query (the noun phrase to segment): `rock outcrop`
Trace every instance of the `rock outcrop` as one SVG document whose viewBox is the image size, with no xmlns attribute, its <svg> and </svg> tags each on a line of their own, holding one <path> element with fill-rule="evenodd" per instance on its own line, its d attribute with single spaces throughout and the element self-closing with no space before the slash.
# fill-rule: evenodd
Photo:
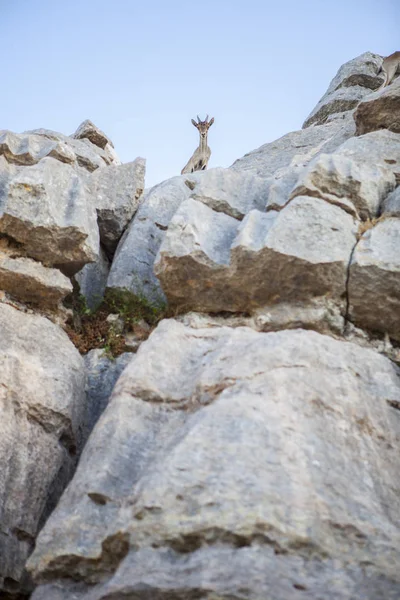
<svg viewBox="0 0 400 600">
<path fill-rule="evenodd" d="M 87 120 L 70 136 L 41 129 L 22 134 L 0 133 L 0 409 L 4 413 L 0 430 L 0 598 L 26 600 L 35 585 L 31 600 L 223 600 L 295 600 L 396 600 L 400 595 L 400 179 L 399 80 L 380 90 L 382 57 L 368 52 L 342 66 L 302 128 L 245 155 L 227 169 L 218 168 L 172 178 L 144 191 L 145 162 L 142 158 L 121 166 L 109 137 Z M 85 355 L 84 361 L 60 327 L 68 314 L 67 332 Z"/>
</svg>

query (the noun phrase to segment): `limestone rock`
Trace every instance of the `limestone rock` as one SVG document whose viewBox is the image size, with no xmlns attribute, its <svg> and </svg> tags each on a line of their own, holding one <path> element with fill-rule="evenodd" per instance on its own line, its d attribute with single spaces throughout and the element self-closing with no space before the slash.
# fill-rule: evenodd
<svg viewBox="0 0 400 600">
<path fill-rule="evenodd" d="M 110 139 L 98 128 L 89 120 L 83 121 L 75 132 L 71 137 L 77 139 L 87 139 L 93 144 L 104 150 L 108 143 L 112 148 L 113 145 Z"/>
<path fill-rule="evenodd" d="M 88 200 L 85 183 L 77 170 L 52 158 L 44 158 L 36 165 L 29 167 L 14 167 L 7 164 L 4 158 L 0 157 L 0 233 L 7 235 L 22 245 L 27 254 L 49 266 L 56 266 L 68 274 L 72 274 L 82 268 L 85 264 L 96 260 L 99 250 L 99 237 L 94 208 Z"/>
<path fill-rule="evenodd" d="M 350 267 L 349 288 L 349 318 L 361 327 L 386 334 L 400 342 L 400 218 L 386 218 L 370 229 L 364 234 L 355 249 Z"/>
<path fill-rule="evenodd" d="M 264 179 L 245 172 L 236 172 L 230 169 L 216 168 L 201 173 L 201 177 L 195 186 L 192 194 L 192 198 L 204 203 L 215 211 L 222 212 L 230 216 L 240 220 L 252 209 L 265 210 L 268 194 L 269 186 L 268 182 Z"/>
<path fill-rule="evenodd" d="M 0 132 L 0 156 L 4 156 L 8 162 L 20 165 L 32 165 L 37 164 L 43 157 L 50 156 L 62 162 L 71 164 L 76 162 L 76 157 L 74 152 L 62 141 L 46 139 L 45 137 L 37 135 L 17 134 L 4 130 Z"/>
<path fill-rule="evenodd" d="M 29 258 L 14 256 L 8 252 L 5 252 L 0 249 L 0 289 L 8 293 L 17 299 L 25 303 L 30 303 L 41 308 L 47 308 L 56 310 L 61 300 L 68 294 L 72 292 L 72 286 L 70 280 L 66 277 L 58 270 L 45 267 L 40 263 Z"/>
<path fill-rule="evenodd" d="M 99 306 L 99 305 L 103 300 L 110 268 L 110 264 L 104 251 L 100 248 L 99 256 L 95 262 L 87 264 L 75 275 L 75 279 L 79 285 L 80 293 L 85 299 L 87 306 L 92 310 Z"/>
<path fill-rule="evenodd" d="M 355 108 L 362 99 L 368 95 L 382 83 L 382 79 L 378 76 L 378 72 L 382 64 L 382 57 L 378 55 L 367 52 L 341 66 L 337 74 L 331 82 L 327 91 L 305 121 L 303 128 L 306 128 L 313 124 L 321 124 L 325 123 L 328 117 L 333 114 L 345 112 Z"/>
<path fill-rule="evenodd" d="M 357 135 L 360 135 L 382 129 L 387 129 L 396 133 L 400 133 L 400 78 L 397 78 L 394 82 L 387 87 L 365 98 L 358 106 L 354 114 Z"/>
<path fill-rule="evenodd" d="M 28 566 L 37 581 L 45 583 L 34 594 L 33 600 L 131 598 L 225 598 L 255 600 L 270 598 L 291 600 L 305 591 L 306 597 L 333 600 L 372 600 L 397 597 L 400 580 L 398 569 L 400 491 L 397 414 L 393 407 L 400 402 L 400 385 L 396 365 L 377 353 L 312 332 L 298 330 L 260 334 L 248 328 L 193 329 L 171 320 L 162 322 L 120 376 L 112 396 L 85 449 L 74 478 L 41 533 Z"/>
<path fill-rule="evenodd" d="M 392 193 L 388 195 L 383 204 L 382 209 L 382 214 L 386 216 L 393 216 L 400 217 L 400 185 Z"/>
<path fill-rule="evenodd" d="M 306 167 L 290 167 L 279 170 L 275 174 L 275 175 L 268 180 L 270 184 L 268 192 L 268 197 L 266 209 L 267 211 L 272 210 L 281 210 L 289 201 L 291 193 L 300 176 L 304 171 Z"/>
<path fill-rule="evenodd" d="M 5 304 L 0 304 L 0 409 L 1 413 L 0 460 L 2 466 L 0 473 L 0 596 L 9 592 L 16 593 L 27 584 L 24 564 L 31 551 L 37 533 L 71 477 L 76 463 L 76 454 L 82 443 L 81 430 L 85 407 L 84 391 L 85 379 L 83 360 L 64 332 L 45 318 L 21 312 Z"/>
<path fill-rule="evenodd" d="M 114 257 L 107 284 L 108 288 L 129 290 L 134 294 L 156 303 L 165 301 L 165 297 L 153 269 L 154 261 L 171 219 L 182 202 L 189 197 L 200 174 L 191 174 L 189 178 L 185 176 L 178 176 L 161 183 L 146 191 L 141 199 L 140 206 L 126 231 L 121 239 Z M 191 188 L 186 184 L 186 180 L 190 183 Z"/>
<path fill-rule="evenodd" d="M 386 167 L 379 166 L 372 162 L 358 162 L 346 156 L 335 153 L 331 155 L 321 154 L 303 171 L 290 195 L 290 199 L 303 195 L 316 196 L 340 207 L 354 216 L 364 219 L 372 218 L 378 215 L 381 203 L 386 196 L 395 188 L 396 180 L 392 171 Z"/>
<path fill-rule="evenodd" d="M 249 213 L 238 227 L 236 219 L 215 212 L 192 199 L 183 203 L 172 220 L 156 261 L 155 270 L 170 304 L 189 310 L 216 312 L 225 311 L 242 311 L 249 312 L 271 303 L 301 301 L 327 295 L 338 302 L 345 292 L 347 268 L 352 250 L 356 242 L 356 224 L 352 217 L 337 207 L 318 199 L 299 196 L 278 213 L 274 211 L 264 213 L 254 210 Z"/>
<path fill-rule="evenodd" d="M 140 197 L 144 189 L 145 169 L 145 160 L 138 157 L 135 161 L 121 165 L 112 165 L 106 168 L 97 170 L 89 177 L 88 184 L 92 199 L 97 211 L 97 217 L 100 233 L 100 240 L 110 256 L 114 255 L 119 239 L 135 213 L 140 203 Z"/>
<path fill-rule="evenodd" d="M 271 177 L 280 169 L 291 167 L 304 167 L 321 152 L 328 153 L 332 152 L 355 133 L 355 124 L 351 115 L 343 119 L 334 121 L 321 125 L 289 133 L 275 141 L 266 144 L 237 160 L 230 168 L 236 171 L 246 171 L 262 177 Z"/>
</svg>

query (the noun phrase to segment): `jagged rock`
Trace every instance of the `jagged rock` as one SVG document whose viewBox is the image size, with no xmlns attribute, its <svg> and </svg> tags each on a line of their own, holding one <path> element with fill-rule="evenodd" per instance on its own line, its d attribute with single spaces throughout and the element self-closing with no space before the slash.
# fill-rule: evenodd
<svg viewBox="0 0 400 600">
<path fill-rule="evenodd" d="M 16 134 L 10 131 L 3 131 L 0 131 L 0 156 L 4 156 L 8 162 L 20 165 L 32 165 L 36 164 L 47 155 L 65 163 L 73 163 L 77 160 L 74 153 L 63 141 L 50 140 L 38 135 Z"/>
<path fill-rule="evenodd" d="M 382 215 L 389 216 L 393 216 L 400 217 L 400 185 L 390 194 L 388 196 L 385 200 L 382 207 Z"/>
<path fill-rule="evenodd" d="M 269 186 L 266 210 L 280 210 L 288 203 L 291 191 L 292 191 L 300 176 L 306 167 L 288 167 L 276 172 L 273 178 L 269 179 L 270 186 Z"/>
<path fill-rule="evenodd" d="M 76 463 L 76 454 L 83 442 L 81 430 L 85 408 L 84 393 L 85 377 L 83 360 L 64 332 L 44 317 L 24 313 L 4 304 L 0 304 L 0 409 L 1 413 L 0 460 L 2 466 L 0 472 L 0 593 L 24 591 L 29 584 L 24 569 L 24 564 L 31 550 L 37 533 L 71 477 Z"/>
<path fill-rule="evenodd" d="M 400 77 L 390 85 L 364 99 L 358 106 L 354 114 L 357 135 L 360 135 L 382 129 L 387 129 L 396 133 L 400 133 Z"/>
<path fill-rule="evenodd" d="M 22 168 L 7 164 L 4 157 L 0 157 L 0 231 L 23 245 L 24 250 L 29 256 L 39 260 L 49 266 L 56 266 L 66 273 L 73 274 L 82 268 L 85 264 L 96 260 L 99 250 L 99 237 L 94 206 L 89 202 L 83 179 L 77 170 L 52 158 L 45 158 L 37 165 Z"/>
<path fill-rule="evenodd" d="M 350 267 L 349 288 L 349 318 L 361 327 L 381 332 L 399 341 L 400 333 L 400 218 L 385 218 L 364 234 L 355 249 Z"/>
<path fill-rule="evenodd" d="M 101 242 L 109 254 L 113 255 L 123 232 L 135 213 L 140 203 L 140 197 L 144 189 L 145 171 L 145 160 L 138 157 L 135 161 L 121 165 L 112 165 L 104 169 L 97 169 L 90 177 L 88 183 L 91 195 L 97 211 Z"/>
<path fill-rule="evenodd" d="M 99 256 L 96 261 L 85 265 L 82 270 L 75 274 L 75 278 L 79 286 L 81 295 L 84 296 L 87 306 L 92 310 L 99 306 L 99 305 L 103 300 L 110 268 L 110 264 L 104 251 L 100 248 Z"/>
<path fill-rule="evenodd" d="M 269 183 L 264 179 L 245 172 L 236 172 L 230 169 L 216 168 L 204 172 L 195 187 L 192 194 L 192 198 L 204 203 L 215 211 L 222 212 L 230 216 L 241 220 L 251 209 L 265 210 L 268 195 Z"/>
<path fill-rule="evenodd" d="M 396 187 L 396 180 L 392 171 L 387 168 L 377 165 L 372 162 L 358 162 L 346 156 L 335 153 L 331 155 L 321 154 L 303 171 L 290 195 L 290 199 L 303 195 L 316 196 L 340 207 L 354 216 L 364 219 L 372 218 L 378 215 L 382 200 Z"/>
<path fill-rule="evenodd" d="M 266 598 L 292 599 L 303 591 L 307 597 L 331 600 L 372 600 L 397 597 L 400 581 L 398 562 L 400 539 L 397 519 L 400 508 L 399 435 L 394 407 L 400 403 L 400 385 L 396 365 L 376 352 L 304 330 L 258 333 L 248 328 L 193 329 L 171 320 L 162 322 L 120 376 L 109 404 L 87 444 L 73 480 L 40 535 L 29 566 L 37 581 L 42 582 L 32 600 L 129 598 L 225 598 L 255 600 Z"/>
<path fill-rule="evenodd" d="M 370 164 L 386 169 L 390 169 L 395 176 L 398 185 L 400 182 L 400 135 L 394 133 L 386 130 L 380 130 L 349 139 L 345 142 L 335 151 L 335 155 L 347 157 L 358 163 L 359 165 Z"/>
<path fill-rule="evenodd" d="M 104 149 L 93 144 L 87 139 L 82 139 L 78 140 L 60 133 L 45 129 L 36 129 L 27 131 L 21 136 L 28 135 L 38 135 L 45 139 L 58 141 L 63 143 L 74 155 L 75 159 L 79 166 L 91 172 L 99 168 L 112 164 L 121 164 L 115 151 L 108 143 Z"/>
<path fill-rule="evenodd" d="M 10 294 L 20 301 L 30 303 L 41 308 L 47 308 L 56 310 L 61 300 L 68 294 L 72 292 L 72 286 L 70 280 L 66 277 L 58 270 L 45 267 L 38 262 L 26 257 L 17 257 L 0 249 L 0 289 Z"/>
<path fill-rule="evenodd" d="M 93 144 L 101 148 L 101 149 L 105 149 L 108 143 L 113 148 L 113 144 L 109 138 L 98 128 L 89 120 L 84 120 L 80 125 L 73 135 L 69 136 L 75 139 L 87 139 Z"/>
<path fill-rule="evenodd" d="M 190 177 L 186 176 L 175 177 L 159 184 L 144 193 L 139 208 L 129 226 L 121 239 L 114 257 L 107 284 L 107 288 L 120 289 L 127 289 L 137 296 L 145 298 L 153 303 L 165 302 L 165 297 L 153 270 L 154 261 L 170 221 L 180 204 L 189 197 L 200 174 L 191 174 Z"/>
<path fill-rule="evenodd" d="M 336 120 L 326 124 L 292 132 L 251 152 L 234 162 L 230 169 L 237 171 L 248 171 L 261 177 L 271 177 L 280 169 L 291 167 L 304 167 L 321 152 L 331 153 L 346 140 L 355 134 L 355 121 L 350 114 L 346 119 Z"/>
<path fill-rule="evenodd" d="M 278 213 L 274 211 L 263 213 L 253 209 L 239 225 L 235 219 L 214 211 L 192 199 L 183 202 L 171 222 L 155 264 L 155 270 L 170 304 L 189 310 L 216 312 L 223 311 L 251 311 L 271 303 L 309 300 L 314 297 L 327 295 L 337 301 L 344 295 L 349 259 L 356 240 L 356 224 L 350 216 L 337 207 L 318 199 L 299 196 Z"/>
<path fill-rule="evenodd" d="M 133 357 L 132 353 L 125 353 L 119 356 L 115 359 L 111 359 L 100 349 L 96 349 L 88 352 L 84 358 L 86 370 L 88 378 L 87 391 L 87 414 L 85 421 L 87 428 L 86 438 L 91 431 L 106 407 L 115 384 L 123 370 Z"/>
<path fill-rule="evenodd" d="M 378 76 L 378 72 L 382 64 L 383 58 L 378 55 L 367 52 L 341 66 L 337 74 L 331 82 L 327 91 L 307 118 L 302 127 L 306 128 L 313 124 L 322 124 L 326 122 L 328 117 L 333 114 L 345 112 L 354 109 L 363 98 L 371 93 L 371 91 L 379 87 L 382 82 L 382 78 Z"/>
</svg>

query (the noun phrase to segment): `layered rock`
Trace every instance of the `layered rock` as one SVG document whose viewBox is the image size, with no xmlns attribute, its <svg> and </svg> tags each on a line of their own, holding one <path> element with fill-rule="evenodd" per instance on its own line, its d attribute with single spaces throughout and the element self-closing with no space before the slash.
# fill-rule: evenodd
<svg viewBox="0 0 400 600">
<path fill-rule="evenodd" d="M 36 535 L 54 506 L 73 473 L 77 456 L 83 442 L 81 433 L 85 408 L 85 376 L 83 360 L 65 334 L 48 320 L 39 316 L 24 313 L 0 302 L 0 400 L 1 422 L 0 451 L 1 460 L 0 487 L 0 594 L 16 594 L 29 591 L 29 580 L 24 570 L 25 562 L 32 549 Z"/>
<path fill-rule="evenodd" d="M 400 77 L 389 86 L 363 99 L 358 106 L 354 114 L 357 135 L 361 135 L 376 130 L 387 129 L 396 133 L 400 133 Z"/>
<path fill-rule="evenodd" d="M 392 362 L 374 352 L 312 332 L 257 333 L 248 328 L 193 329 L 175 321 L 164 321 L 141 348 L 119 379 L 110 402 L 87 445 L 73 481 L 41 533 L 28 566 L 37 579 L 45 584 L 36 590 L 33 600 L 65 599 L 96 600 L 121 597 L 146 598 L 222 597 L 255 599 L 271 597 L 290 600 L 302 590 L 310 598 L 361 599 L 394 598 L 399 588 L 398 562 L 400 538 L 396 522 L 399 509 L 398 431 L 394 418 L 400 395 L 398 372 Z"/>
</svg>

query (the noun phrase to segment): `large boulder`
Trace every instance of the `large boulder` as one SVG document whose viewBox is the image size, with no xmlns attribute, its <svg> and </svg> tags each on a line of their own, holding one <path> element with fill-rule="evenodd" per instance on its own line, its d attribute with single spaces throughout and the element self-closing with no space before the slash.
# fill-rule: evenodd
<svg viewBox="0 0 400 600">
<path fill-rule="evenodd" d="M 99 251 L 99 237 L 95 209 L 89 199 L 85 183 L 86 179 L 81 177 L 81 173 L 71 165 L 64 164 L 53 158 L 44 158 L 38 164 L 28 167 L 16 167 L 7 163 L 4 158 L 0 156 L 0 234 L 5 234 L 23 246 L 24 251 L 28 256 L 41 261 L 48 266 L 56 266 L 70 275 L 81 269 L 86 263 L 95 261 Z"/>
<path fill-rule="evenodd" d="M 135 161 L 121 165 L 113 165 L 97 170 L 89 177 L 88 184 L 92 200 L 96 208 L 101 242 L 110 257 L 114 254 L 122 234 L 134 215 L 140 203 L 140 197 L 144 189 L 145 171 L 145 160 L 138 157 Z"/>
<path fill-rule="evenodd" d="M 94 125 L 92 121 L 88 120 L 84 120 L 80 125 L 75 132 L 75 133 L 70 136 L 75 139 L 87 139 L 93 144 L 97 146 L 102 149 L 106 148 L 107 144 L 111 145 L 113 148 L 113 144 L 106 134 Z"/>
<path fill-rule="evenodd" d="M 298 197 L 279 212 L 271 211 L 264 213 L 256 210 L 250 211 L 240 225 L 231 217 L 216 212 L 192 199 L 184 201 L 172 220 L 156 260 L 155 269 L 170 304 L 181 309 L 215 312 L 226 311 L 241 311 L 250 312 L 267 304 L 282 302 L 297 302 L 327 296 L 340 304 L 346 288 L 347 268 L 356 239 L 357 224 L 352 217 L 339 208 L 319 199 L 308 197 Z"/>
<path fill-rule="evenodd" d="M 349 318 L 361 327 L 386 334 L 400 342 L 400 218 L 390 217 L 377 222 L 376 226 L 365 232 L 355 249 L 352 259 L 349 272 Z"/>
<path fill-rule="evenodd" d="M 81 429 L 83 425 L 85 410 L 85 373 L 83 360 L 64 332 L 45 318 L 31 314 L 26 314 L 0 302 L 0 464 L 0 597 L 29 591 L 29 582 L 24 569 L 25 562 L 33 547 L 36 535 L 56 503 L 73 473 L 77 457 L 83 442 Z"/>
<path fill-rule="evenodd" d="M 42 582 L 32 600 L 100 600 L 123 598 L 159 599 L 186 598 L 253 600 L 268 598 L 291 600 L 299 595 L 330 600 L 372 600 L 397 597 L 400 583 L 398 564 L 400 548 L 398 517 L 400 508 L 399 439 L 395 407 L 400 401 L 399 372 L 393 363 L 375 352 L 316 333 L 299 330 L 260 334 L 248 328 L 194 329 L 172 320 L 162 322 L 120 376 L 106 411 L 100 419 L 84 451 L 76 475 L 40 535 L 28 567 L 38 582 Z"/>
<path fill-rule="evenodd" d="M 96 261 L 85 265 L 75 276 L 75 279 L 79 286 L 79 293 L 84 297 L 86 304 L 89 309 L 94 310 L 100 305 L 103 300 L 110 270 L 110 263 L 103 249 L 100 247 L 99 255 Z"/>
<path fill-rule="evenodd" d="M 400 133 L 400 77 L 390 85 L 364 99 L 358 106 L 354 114 L 357 135 L 361 135 L 373 131 L 383 129 L 387 129 L 396 133 Z"/>
<path fill-rule="evenodd" d="M 369 95 L 371 91 L 377 89 L 382 82 L 382 79 L 378 75 L 384 58 L 371 52 L 367 52 L 354 59 L 353 59 L 341 66 L 338 72 L 330 84 L 327 91 L 307 118 L 302 128 L 306 128 L 314 124 L 319 125 L 325 123 L 330 116 L 335 114 L 350 111 L 356 107 L 362 99 Z"/>
</svg>

